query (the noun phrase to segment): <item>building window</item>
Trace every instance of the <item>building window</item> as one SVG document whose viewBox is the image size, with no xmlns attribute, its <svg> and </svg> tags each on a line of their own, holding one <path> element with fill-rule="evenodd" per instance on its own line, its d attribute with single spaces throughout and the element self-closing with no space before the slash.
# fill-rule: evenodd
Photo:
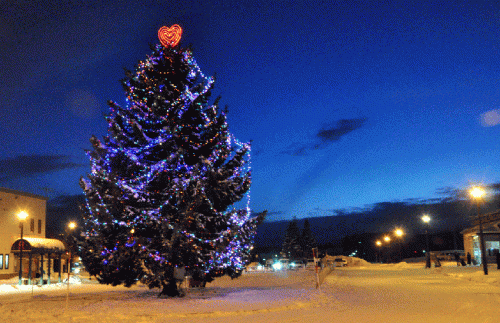
<svg viewBox="0 0 500 323">
<path fill-rule="evenodd" d="M 497 251 L 498 253 L 500 249 L 500 241 L 486 241 L 485 244 L 487 252 L 489 256 L 493 256 L 496 255 Z"/>
<path fill-rule="evenodd" d="M 9 254 L 5 254 L 5 269 L 9 269 Z"/>
<path fill-rule="evenodd" d="M 40 218 L 38 221 L 38 233 L 41 234 L 42 232 L 42 221 Z"/>
<path fill-rule="evenodd" d="M 30 231 L 33 232 L 34 232 L 35 224 L 34 219 L 31 219 L 30 224 Z"/>
<path fill-rule="evenodd" d="M 0 269 L 3 269 L 3 254 L 0 254 Z"/>
</svg>

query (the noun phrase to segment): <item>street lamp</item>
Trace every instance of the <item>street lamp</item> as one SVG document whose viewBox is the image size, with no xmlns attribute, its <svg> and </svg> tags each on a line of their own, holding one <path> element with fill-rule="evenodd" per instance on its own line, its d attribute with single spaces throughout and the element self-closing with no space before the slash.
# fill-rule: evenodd
<svg viewBox="0 0 500 323">
<path fill-rule="evenodd" d="M 68 237 L 68 247 L 69 251 L 68 266 L 68 285 L 69 287 L 70 269 L 71 265 L 72 249 L 69 237 L 70 236 L 72 231 L 76 228 L 76 223 L 74 222 L 69 222 L 68 225 L 68 227 L 70 231 Z"/>
<path fill-rule="evenodd" d="M 401 247 L 402 239 L 403 234 L 404 236 L 404 232 L 403 230 L 398 228 L 398 229 L 395 230 L 395 236 L 398 238 L 399 242 L 399 254 L 400 262 L 402 259 L 402 245 Z"/>
<path fill-rule="evenodd" d="M 71 230 L 75 229 L 76 228 L 76 224 L 75 222 L 71 222 L 68 224 L 68 228 Z"/>
<path fill-rule="evenodd" d="M 17 215 L 18 218 L 20 222 L 19 227 L 20 225 L 20 233 L 21 239 L 19 244 L 20 250 L 20 255 L 19 274 L 19 280 L 18 284 L 22 286 L 22 267 L 23 249 L 24 245 L 23 238 L 23 232 L 24 222 L 28 216 L 28 213 L 25 211 L 20 211 Z"/>
<path fill-rule="evenodd" d="M 385 257 L 386 255 L 386 261 L 389 262 L 391 257 L 390 256 L 390 252 L 389 248 L 386 248 Z M 388 244 L 390 243 L 391 239 L 388 235 L 384 236 L 384 241 Z"/>
<path fill-rule="evenodd" d="M 428 226 L 431 219 L 429 215 L 425 214 L 421 218 L 424 223 L 426 223 L 426 246 L 426 267 L 424 268 L 429 268 L 431 267 L 430 258 L 429 238 L 428 230 Z"/>
<path fill-rule="evenodd" d="M 486 259 L 485 246 L 483 230 L 482 219 L 480 215 L 479 205 L 481 201 L 483 196 L 486 194 L 485 190 L 480 187 L 476 186 L 477 187 L 473 187 L 470 191 L 471 196 L 476 200 L 477 212 L 477 216 L 479 223 L 479 234 L 480 240 L 481 258 L 483 265 L 483 270 L 485 275 L 488 275 L 487 258 Z"/>
<path fill-rule="evenodd" d="M 379 261 L 380 255 L 381 245 L 382 247 L 382 242 L 379 240 L 378 239 L 375 243 L 378 248 L 377 257 L 377 264 Z"/>
<path fill-rule="evenodd" d="M 72 255 L 69 236 L 71 235 L 72 229 L 73 231 L 76 227 L 76 223 L 74 222 L 69 222 L 68 225 L 68 227 L 70 231 L 68 235 L 68 246 L 69 252 L 68 265 L 67 272 L 68 276 L 67 281 L 67 289 L 66 306 L 66 310 L 68 309 L 69 297 L 70 279 L 70 275 L 71 259 Z"/>
</svg>

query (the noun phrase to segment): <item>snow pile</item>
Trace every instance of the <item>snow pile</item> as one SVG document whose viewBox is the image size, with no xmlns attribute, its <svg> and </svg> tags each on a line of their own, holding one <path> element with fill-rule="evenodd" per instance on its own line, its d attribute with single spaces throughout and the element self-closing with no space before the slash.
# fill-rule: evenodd
<svg viewBox="0 0 500 323">
<path fill-rule="evenodd" d="M 372 264 L 365 260 L 360 258 L 355 257 L 338 255 L 336 256 L 331 256 L 327 255 L 324 259 L 328 261 L 334 261 L 334 259 L 338 259 L 339 258 L 343 259 L 347 261 L 347 266 L 354 267 L 362 267 L 369 266 Z"/>
<path fill-rule="evenodd" d="M 1 286 L 0 284 L 0 293 L 15 292 L 16 290 L 16 288 L 14 286 L 6 284 L 2 284 Z"/>
<path fill-rule="evenodd" d="M 71 276 L 69 280 L 71 285 L 80 284 L 82 284 L 82 281 L 80 277 L 76 276 Z M 63 280 L 63 284 L 67 284 L 68 280 L 67 278 Z"/>
<path fill-rule="evenodd" d="M 371 266 L 371 263 L 370 263 L 363 259 L 355 257 L 347 257 L 348 261 L 348 265 L 351 266 L 359 267 L 362 266 L 362 267 Z"/>
<path fill-rule="evenodd" d="M 482 266 L 472 266 L 470 267 L 455 267 L 454 269 L 448 268 L 448 270 L 443 272 L 442 271 L 443 275 L 448 276 L 452 278 L 465 280 L 474 282 L 500 286 L 500 271 L 489 267 L 489 274 L 485 275 Z"/>
</svg>

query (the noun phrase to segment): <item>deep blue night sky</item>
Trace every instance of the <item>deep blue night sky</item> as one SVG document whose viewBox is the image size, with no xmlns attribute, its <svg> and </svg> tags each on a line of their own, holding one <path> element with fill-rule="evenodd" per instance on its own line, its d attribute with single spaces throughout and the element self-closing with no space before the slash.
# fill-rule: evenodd
<svg viewBox="0 0 500 323">
<path fill-rule="evenodd" d="M 251 207 L 256 211 L 269 210 L 269 220 L 274 220 L 336 214 L 334 210 L 362 207 L 378 202 L 433 197 L 444 187 L 464 188 L 473 183 L 500 183 L 500 4 L 495 1 L 299 1 L 145 1 L 146 5 L 130 0 L 101 3 L 97 1 L 20 1 L 0 2 L 0 56 L 2 67 L 0 71 L 0 186 L 49 196 L 81 194 L 77 179 L 91 169 L 84 150 L 90 148 L 89 137 L 94 134 L 101 138 L 106 132 L 107 99 L 125 103 L 119 80 L 123 78 L 123 68 L 131 69 L 150 52 L 149 43 L 158 43 L 157 30 L 164 25 L 180 24 L 184 28 L 182 46 L 191 45 L 202 71 L 217 78 L 214 96 L 222 95 L 222 104 L 229 107 L 229 128 L 241 142 L 253 140 L 252 160 L 253 178 Z"/>
</svg>

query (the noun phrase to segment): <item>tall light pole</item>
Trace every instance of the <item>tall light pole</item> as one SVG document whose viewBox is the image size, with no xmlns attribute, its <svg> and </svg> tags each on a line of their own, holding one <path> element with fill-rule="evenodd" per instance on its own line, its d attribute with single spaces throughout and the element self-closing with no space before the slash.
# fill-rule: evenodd
<svg viewBox="0 0 500 323">
<path fill-rule="evenodd" d="M 378 248 L 377 257 L 377 263 L 379 262 L 380 254 L 382 243 L 380 240 L 377 240 L 375 243 Z"/>
<path fill-rule="evenodd" d="M 71 259 L 72 255 L 70 243 L 70 237 L 71 233 L 76 227 L 76 223 L 74 222 L 70 222 L 69 224 L 68 222 L 68 227 L 69 231 L 68 236 L 68 240 L 67 238 L 68 243 L 69 255 L 68 261 L 67 276 L 68 274 L 67 283 L 67 289 L 66 306 L 66 310 L 68 310 L 69 297 L 70 279 L 70 275 Z"/>
<path fill-rule="evenodd" d="M 392 239 L 388 236 L 384 236 L 384 238 L 383 238 L 386 243 L 389 244 L 391 240 Z M 389 254 L 389 251 L 387 251 L 387 254 Z M 389 249 L 388 247 L 387 249 Z M 388 258 L 390 257 L 386 257 Z M 386 259 L 388 260 L 390 259 Z"/>
<path fill-rule="evenodd" d="M 396 229 L 394 233 L 397 238 L 398 238 L 399 246 L 399 256 L 400 262 L 402 259 L 402 249 L 401 245 L 402 241 L 401 242 L 403 234 L 404 236 L 404 232 L 403 230 L 398 228 L 399 229 Z"/>
<path fill-rule="evenodd" d="M 20 221 L 20 225 L 19 223 L 20 229 L 20 239 L 21 239 L 19 244 L 20 250 L 20 254 L 19 273 L 19 280 L 18 284 L 22 286 L 22 270 L 23 250 L 24 245 L 23 236 L 23 232 L 24 222 L 28 216 L 28 212 L 22 211 L 17 214 L 17 216 Z"/>
<path fill-rule="evenodd" d="M 424 268 L 431 268 L 430 255 L 429 240 L 428 225 L 431 219 L 429 215 L 425 214 L 426 215 L 423 215 L 421 219 L 427 225 L 426 228 L 426 267 Z"/>
<path fill-rule="evenodd" d="M 484 274 L 488 276 L 487 257 L 486 259 L 485 246 L 483 230 L 482 219 L 480 215 L 479 205 L 483 197 L 486 193 L 485 190 L 480 187 L 475 186 L 477 187 L 473 187 L 470 191 L 471 196 L 476 200 L 477 212 L 477 216 L 479 223 L 479 236 L 480 240 L 481 258 L 483 266 Z"/>
</svg>

